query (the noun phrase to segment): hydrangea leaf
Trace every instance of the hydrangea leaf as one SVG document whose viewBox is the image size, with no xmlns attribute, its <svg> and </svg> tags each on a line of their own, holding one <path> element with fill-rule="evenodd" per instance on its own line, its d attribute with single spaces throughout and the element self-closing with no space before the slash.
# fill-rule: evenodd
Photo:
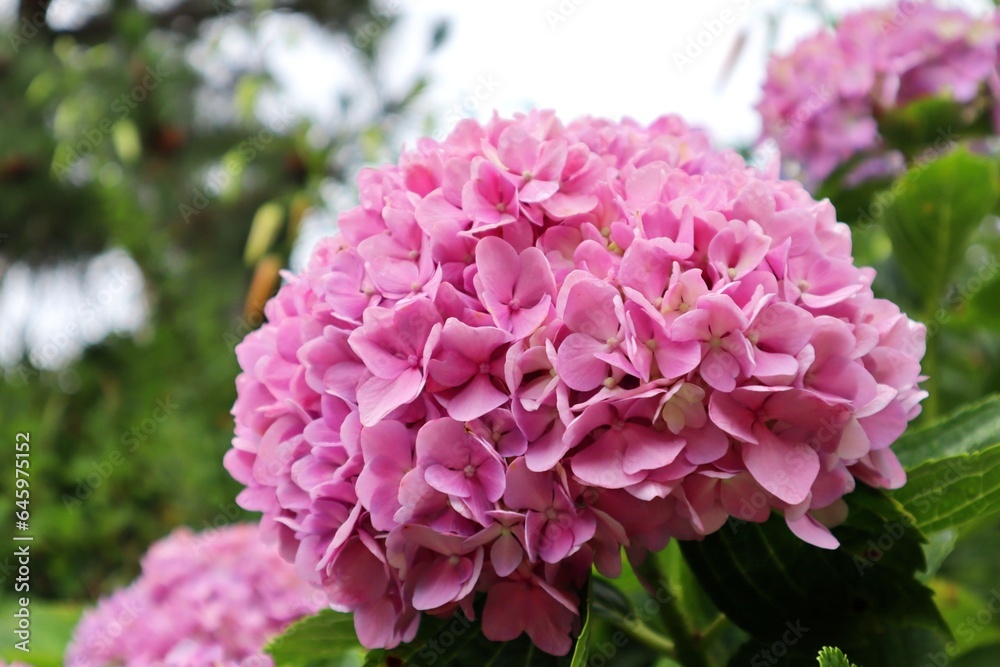
<svg viewBox="0 0 1000 667">
<path fill-rule="evenodd" d="M 733 522 L 699 542 L 686 542 L 681 546 L 687 561 L 710 597 L 731 621 L 749 633 L 762 647 L 795 645 L 797 651 L 815 652 L 827 645 L 841 646 L 859 662 L 886 666 L 911 665 L 921 657 L 913 651 L 928 651 L 939 645 L 948 628 L 933 603 L 932 592 L 913 576 L 926 566 L 921 546 L 924 540 L 913 519 L 898 503 L 881 493 L 862 486 L 847 498 L 851 513 L 844 524 L 833 530 L 842 547 L 833 551 L 820 549 L 797 540 L 782 522 L 773 519 L 763 524 Z"/>
<path fill-rule="evenodd" d="M 993 211 L 1000 194 L 1000 174 L 996 163 L 985 157 L 974 155 L 964 148 L 959 148 L 930 163 L 917 163 L 894 184 L 881 217 L 893 245 L 894 255 L 912 288 L 919 290 L 925 304 L 933 305 L 943 297 L 949 279 L 962 261 L 968 238 L 988 214 Z"/>
<path fill-rule="evenodd" d="M 908 475 L 907 485 L 891 494 L 913 514 L 922 530 L 930 532 L 959 527 L 1000 513 L 1000 405 L 1000 396 L 992 396 L 979 403 L 962 409 L 951 416 L 927 428 L 908 432 L 893 446 Z"/>
<path fill-rule="evenodd" d="M 941 152 L 942 147 L 949 145 L 962 136 L 982 136 L 992 134 L 992 122 L 986 108 L 975 109 L 971 105 L 958 103 L 948 97 L 927 97 L 903 106 L 890 109 L 882 113 L 876 118 L 880 133 L 891 147 L 903 151 L 911 156 L 927 149 Z"/>
<path fill-rule="evenodd" d="M 991 605 L 995 608 L 1000 599 L 1000 590 L 995 587 L 990 591 L 976 591 L 954 581 L 936 577 L 930 584 L 935 594 L 935 600 L 942 614 L 951 627 L 956 642 L 947 646 L 950 657 L 962 655 L 978 648 L 1000 644 L 1000 626 L 992 617 Z M 989 612 L 991 617 L 984 623 L 983 610 Z"/>
<path fill-rule="evenodd" d="M 857 667 L 856 665 L 852 665 L 844 653 L 840 650 L 836 648 L 824 647 L 820 652 L 817 660 L 820 667 Z"/>
<path fill-rule="evenodd" d="M 356 639 L 352 615 L 326 609 L 316 614 L 302 619 L 288 627 L 285 632 L 271 640 L 265 648 L 265 652 L 271 655 L 276 667 L 343 667 L 360 664 L 363 650 Z"/>
</svg>

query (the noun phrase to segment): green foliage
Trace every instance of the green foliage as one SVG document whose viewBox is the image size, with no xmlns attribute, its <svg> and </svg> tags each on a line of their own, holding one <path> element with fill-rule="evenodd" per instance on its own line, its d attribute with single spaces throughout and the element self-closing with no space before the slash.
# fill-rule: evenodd
<svg viewBox="0 0 1000 667">
<path fill-rule="evenodd" d="M 858 667 L 851 663 L 843 652 L 836 648 L 824 647 L 820 652 L 817 660 L 820 667 Z"/>
<path fill-rule="evenodd" d="M 51 603 L 33 599 L 30 605 L 31 634 L 30 653 L 23 652 L 13 647 L 16 640 L 13 633 L 16 623 L 13 613 L 18 610 L 17 601 L 13 599 L 8 599 L 0 603 L 0 615 L 3 619 L 2 628 L 5 641 L 0 646 L 0 661 L 15 662 L 28 662 L 35 667 L 62 667 L 64 648 L 71 638 L 73 630 L 83 610 L 79 605 L 67 603 Z"/>
<path fill-rule="evenodd" d="M 395 13 L 377 10 L 364 0 L 334 2 L 188 0 L 140 10 L 132 3 L 87 3 L 78 23 L 57 29 L 33 17 L 51 3 L 21 0 L 18 9 L 29 22 L 5 25 L 0 47 L 0 90 L 12 103 L 0 107 L 0 240 L 0 266 L 16 259 L 39 271 L 82 267 L 96 254 L 111 248 L 124 249 L 141 269 L 149 320 L 135 337 L 109 337 L 66 368 L 49 371 L 25 358 L 8 370 L 0 387 L 0 421 L 10 430 L 32 433 L 32 529 L 46 539 L 36 542 L 34 594 L 44 597 L 91 600 L 134 578 L 147 545 L 182 523 L 198 529 L 257 518 L 234 505 L 238 486 L 220 464 L 232 438 L 236 343 L 262 322 L 261 306 L 276 288 L 307 212 L 326 210 L 321 191 L 351 179 L 361 160 L 382 155 L 396 119 L 404 116 L 424 87 L 421 71 L 407 91 L 397 96 L 378 85 L 381 49 Z M 342 44 L 343 64 L 379 98 L 361 110 L 353 96 L 343 98 L 345 122 L 310 133 L 314 123 L 289 106 L 265 117 L 264 101 L 282 93 L 263 59 L 248 55 L 235 64 L 223 56 L 220 44 L 256 43 L 262 21 L 278 4 L 286 19 L 307 24 L 331 43 Z M 67 332 L 49 329 L 35 334 L 36 343 L 63 350 Z M 8 515 L 13 499 L 9 478 L 0 479 L 0 511 Z M 376 127 L 381 141 L 364 157 L 353 148 Z M 94 310 L 86 302 L 71 317 L 85 326 Z M 10 524 L 3 525 L 0 539 L 9 539 Z M 447 31 L 438 26 L 438 44 Z M 110 295 L 87 294 L 93 301 Z"/>
<path fill-rule="evenodd" d="M 926 165 L 918 165 L 901 177 L 902 185 L 883 213 L 882 218 L 892 243 L 896 259 L 913 287 L 919 289 L 922 303 L 935 309 L 963 259 L 970 236 L 989 213 L 993 211 L 1000 196 L 1000 173 L 995 162 L 960 148 Z"/>
<path fill-rule="evenodd" d="M 789 658 L 791 665 L 811 658 L 824 645 L 838 645 L 861 662 L 886 667 L 913 665 L 929 649 L 939 644 L 946 627 L 932 601 L 931 592 L 913 577 L 926 566 L 921 546 L 923 538 L 904 509 L 883 494 L 861 487 L 848 497 L 851 512 L 846 523 L 833 531 L 842 544 L 838 550 L 823 550 L 798 540 L 778 519 L 761 524 L 730 524 L 701 542 L 688 542 L 681 545 L 687 562 L 717 606 L 734 622 L 754 638 L 754 650 L 740 652 L 748 657 L 770 650 L 770 655 Z"/>
<path fill-rule="evenodd" d="M 966 408 L 948 418 L 927 428 L 909 431 L 894 446 L 908 474 L 907 484 L 892 495 L 914 515 L 921 529 L 927 532 L 959 527 L 1000 513 L 1000 396 L 993 396 L 977 404 Z"/>
<path fill-rule="evenodd" d="M 360 664 L 365 651 L 360 645 L 355 634 L 353 619 L 351 615 L 327 609 L 317 614 L 298 621 L 268 643 L 264 650 L 273 658 L 276 667 L 343 667 Z"/>
</svg>

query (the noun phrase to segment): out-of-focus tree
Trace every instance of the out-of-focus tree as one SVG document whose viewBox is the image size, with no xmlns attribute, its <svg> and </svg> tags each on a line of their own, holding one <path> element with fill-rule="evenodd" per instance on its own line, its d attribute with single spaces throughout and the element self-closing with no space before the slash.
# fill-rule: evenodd
<svg viewBox="0 0 1000 667">
<path fill-rule="evenodd" d="M 6 433 L 31 432 L 31 532 L 36 535 L 34 592 L 44 596 L 90 598 L 135 574 L 144 547 L 179 523 L 202 527 L 248 518 L 233 503 L 236 488 L 220 463 L 233 432 L 229 409 L 235 397 L 235 344 L 262 320 L 261 307 L 277 286 L 305 218 L 329 216 L 328 195 L 380 150 L 425 86 L 420 70 L 398 92 L 383 83 L 383 45 L 390 34 L 399 8 L 373 6 L 366 0 L 108 0 L 104 2 L 21 0 L 0 31 L 0 196 L 0 273 L 27 266 L 35 277 L 57 266 L 81 283 L 90 259 L 111 249 L 129 255 L 142 272 L 109 281 L 97 295 L 81 289 L 80 303 L 58 328 L 3 332 L 6 340 L 32 344 L 33 354 L 7 366 L 0 388 L 0 420 Z M 302 112 L 273 66 L 271 43 L 307 42 L 331 59 L 302 58 L 300 73 L 310 77 L 341 67 L 344 90 L 334 91 L 333 120 L 319 121 Z M 139 289 L 148 315 L 139 331 L 107 337 L 67 366 L 52 363 L 107 302 Z M 0 513 L 9 517 L 13 501 L 9 478 L 0 482 Z M 441 25 L 427 38 L 430 51 L 442 42 L 446 30 Z"/>
</svg>

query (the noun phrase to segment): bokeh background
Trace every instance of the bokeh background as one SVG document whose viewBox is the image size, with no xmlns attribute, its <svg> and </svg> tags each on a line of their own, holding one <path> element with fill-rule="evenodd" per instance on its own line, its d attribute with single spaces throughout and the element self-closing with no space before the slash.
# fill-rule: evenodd
<svg viewBox="0 0 1000 667">
<path fill-rule="evenodd" d="M 649 120 L 671 111 L 707 128 L 719 142 L 758 158 L 756 103 L 769 51 L 782 50 L 847 10 L 886 3 L 853 1 L 709 0 L 693 3 L 592 0 L 516 0 L 508 2 L 317 0 L 2 0 L 0 4 L 0 431 L 4 471 L 13 466 L 15 432 L 30 432 L 35 665 L 56 664 L 80 608 L 135 577 L 145 547 L 180 524 L 200 529 L 256 518 L 234 505 L 237 487 L 220 464 L 231 437 L 236 364 L 233 347 L 262 321 L 261 306 L 280 284 L 280 270 L 300 268 L 314 239 L 333 231 L 337 212 L 355 203 L 352 180 L 363 165 L 391 160 L 402 145 L 422 135 L 443 136 L 461 119 L 549 106 L 565 118 L 586 114 Z M 945 367 L 938 413 L 1000 387 L 997 335 L 971 334 L 956 320 L 957 341 Z M 988 525 L 948 558 L 955 579 L 986 590 L 1000 581 L 996 565 L 978 554 L 1000 552 L 998 530 Z M 9 545 L 13 524 L 12 473 L 0 478 L 0 543 Z M 12 548 L 0 550 L 0 612 L 13 596 Z M 876 260 L 887 252 L 873 233 L 858 254 Z M 992 3 L 970 0 L 948 4 L 984 12 Z M 892 295 L 891 276 L 875 287 Z M 0 656 L 14 657 L 5 638 Z"/>
</svg>

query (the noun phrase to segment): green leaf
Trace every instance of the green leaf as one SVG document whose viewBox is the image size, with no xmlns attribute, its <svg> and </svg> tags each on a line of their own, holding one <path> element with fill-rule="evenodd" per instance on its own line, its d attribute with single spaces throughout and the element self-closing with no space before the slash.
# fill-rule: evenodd
<svg viewBox="0 0 1000 667">
<path fill-rule="evenodd" d="M 30 653 L 26 653 L 15 648 L 14 644 L 21 640 L 13 634 L 17 621 L 13 614 L 19 609 L 18 602 L 14 597 L 0 603 L 0 613 L 5 621 L 3 625 L 5 641 L 0 646 L 0 662 L 9 661 L 29 662 L 36 667 L 62 667 L 65 651 L 82 611 L 79 606 L 72 604 L 45 602 L 33 599 L 29 606 L 31 624 Z"/>
<path fill-rule="evenodd" d="M 281 229 L 284 218 L 284 210 L 281 205 L 275 202 L 268 202 L 260 207 L 255 213 L 247 239 L 244 254 L 244 260 L 248 266 L 252 266 L 271 248 Z"/>
<path fill-rule="evenodd" d="M 984 594 L 979 594 L 958 583 L 936 577 L 930 585 L 934 591 L 936 604 L 951 628 L 955 639 L 954 643 L 949 643 L 948 650 L 952 656 L 962 655 L 975 649 L 1000 643 L 1000 623 L 992 610 L 1000 601 L 1000 593 L 994 588 L 988 600 Z"/>
<path fill-rule="evenodd" d="M 963 136 L 982 136 L 993 134 L 987 107 L 974 104 L 960 104 L 947 97 L 931 97 L 919 100 L 902 107 L 896 107 L 881 114 L 878 118 L 879 132 L 889 145 L 912 157 L 929 148 L 939 152 Z"/>
<path fill-rule="evenodd" d="M 820 652 L 817 659 L 820 667 L 858 667 L 851 664 L 845 654 L 837 648 L 825 647 Z"/>
<path fill-rule="evenodd" d="M 591 603 L 592 597 L 591 592 L 594 578 L 592 576 L 588 584 L 588 591 L 583 604 L 582 615 L 582 625 L 579 637 L 575 641 L 571 660 L 570 667 L 586 667 L 589 655 L 589 647 L 592 634 L 591 617 Z"/>
<path fill-rule="evenodd" d="M 893 448 L 908 473 L 907 484 L 891 494 L 914 516 L 922 530 L 929 532 L 959 527 L 1000 513 L 1000 396 L 991 396 L 977 404 L 965 408 L 930 427 L 906 433 Z"/>
<path fill-rule="evenodd" d="M 272 639 L 265 648 L 265 652 L 271 655 L 277 667 L 315 667 L 338 666 L 359 663 L 362 650 L 357 640 L 351 615 L 327 609 L 315 615 L 303 619 L 293 624 L 282 634 Z M 350 659 L 356 655 L 355 661 Z"/>
<path fill-rule="evenodd" d="M 930 163 L 915 165 L 894 184 L 881 217 L 893 245 L 894 255 L 911 286 L 919 290 L 926 306 L 935 307 L 944 294 L 951 276 L 962 261 L 969 236 L 994 208 L 1000 195 L 1000 174 L 996 163 L 985 157 L 974 155 L 964 148 L 959 148 Z"/>
<path fill-rule="evenodd" d="M 864 664 L 887 666 L 916 664 L 921 656 L 913 652 L 937 646 L 947 628 L 932 600 L 932 593 L 913 576 L 925 567 L 921 534 L 913 525 L 913 518 L 891 499 L 867 487 L 861 486 L 846 498 L 851 511 L 846 523 L 833 531 L 842 544 L 838 550 L 823 550 L 795 538 L 781 520 L 772 519 L 763 524 L 733 522 L 701 541 L 681 544 L 686 560 L 715 604 L 734 622 L 766 647 L 778 645 L 814 653 L 824 646 L 838 645 Z"/>
</svg>

